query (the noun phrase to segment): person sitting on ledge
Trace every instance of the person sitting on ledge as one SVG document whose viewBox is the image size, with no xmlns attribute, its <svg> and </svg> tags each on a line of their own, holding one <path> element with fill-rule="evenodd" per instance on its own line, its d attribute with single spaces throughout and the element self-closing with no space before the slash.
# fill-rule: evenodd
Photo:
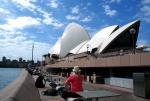
<svg viewBox="0 0 150 101">
<path fill-rule="evenodd" d="M 76 93 L 76 92 L 83 91 L 83 79 L 81 75 L 80 76 L 81 70 L 80 71 L 79 66 L 74 66 L 73 71 L 72 69 L 72 74 L 70 74 L 70 75 L 67 79 L 65 83 L 65 87 L 66 89 L 69 84 L 71 87 L 70 91 L 64 90 L 61 96 L 65 99 L 73 97 L 71 98 L 81 97 L 77 94 Z"/>
<path fill-rule="evenodd" d="M 46 82 L 43 75 L 41 73 L 36 80 L 35 83 L 35 87 L 40 88 L 44 88 L 46 84 Z"/>
<path fill-rule="evenodd" d="M 33 73 L 32 64 L 33 63 L 29 62 L 27 67 L 26 69 L 32 76 Z"/>
</svg>

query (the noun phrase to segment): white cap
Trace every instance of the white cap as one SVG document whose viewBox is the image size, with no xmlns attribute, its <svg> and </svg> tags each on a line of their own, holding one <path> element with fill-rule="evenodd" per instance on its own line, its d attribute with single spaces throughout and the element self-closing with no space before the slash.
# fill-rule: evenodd
<svg viewBox="0 0 150 101">
<path fill-rule="evenodd" d="M 80 71 L 79 66 L 74 66 L 73 70 L 71 71 L 76 72 L 80 72 L 81 70 Z"/>
</svg>

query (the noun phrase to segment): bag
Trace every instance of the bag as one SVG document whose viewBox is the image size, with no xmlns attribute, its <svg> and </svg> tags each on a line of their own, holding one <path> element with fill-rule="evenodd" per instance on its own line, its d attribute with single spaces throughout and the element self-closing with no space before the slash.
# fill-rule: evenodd
<svg viewBox="0 0 150 101">
<path fill-rule="evenodd" d="M 44 91 L 43 92 L 44 95 L 57 96 L 57 91 L 54 89 L 46 89 L 48 90 Z"/>
<path fill-rule="evenodd" d="M 58 86 L 57 85 L 56 83 L 51 81 L 49 85 L 54 89 Z"/>
</svg>

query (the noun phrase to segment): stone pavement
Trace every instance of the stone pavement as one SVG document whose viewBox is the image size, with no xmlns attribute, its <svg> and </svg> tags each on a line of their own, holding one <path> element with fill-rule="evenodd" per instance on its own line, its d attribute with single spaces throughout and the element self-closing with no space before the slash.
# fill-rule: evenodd
<svg viewBox="0 0 150 101">
<path fill-rule="evenodd" d="M 37 88 L 39 89 L 39 93 L 40 95 L 41 101 L 65 101 L 61 96 L 57 95 L 58 96 L 52 96 L 44 95 L 43 96 L 42 91 L 44 91 L 51 88 L 48 84 L 49 83 L 46 83 L 46 87 L 44 88 Z"/>
<path fill-rule="evenodd" d="M 58 95 L 59 96 L 51 96 L 43 95 L 42 92 L 48 89 L 51 89 L 51 87 L 50 87 L 48 82 L 46 82 L 45 88 L 38 88 L 41 100 L 42 101 L 65 101 L 62 97 Z M 36 81 L 36 80 L 38 76 L 34 75 L 33 77 L 35 81 Z"/>
<path fill-rule="evenodd" d="M 100 89 L 104 89 L 110 91 L 115 92 L 119 94 L 120 94 L 120 96 L 108 97 L 101 98 L 101 101 L 150 101 L 150 99 L 146 99 L 141 97 L 134 96 L 133 91 L 132 89 L 128 89 L 114 86 L 102 84 L 93 84 L 89 83 L 89 85 L 94 87 L 95 88 Z"/>
<path fill-rule="evenodd" d="M 113 86 L 102 84 L 94 84 L 85 82 L 84 85 L 84 89 L 87 90 L 104 90 L 120 94 L 119 96 L 105 97 L 100 98 L 100 101 L 150 101 L 150 99 L 146 99 L 141 97 L 134 96 L 133 91 L 132 89 L 121 88 L 119 87 Z M 47 84 L 49 83 L 46 83 L 46 87 L 44 88 L 39 88 L 39 90 L 40 96 L 42 101 L 66 101 L 62 98 L 60 97 L 62 96 L 57 95 L 59 96 L 46 96 L 42 94 L 42 90 L 43 91 L 51 87 Z"/>
</svg>

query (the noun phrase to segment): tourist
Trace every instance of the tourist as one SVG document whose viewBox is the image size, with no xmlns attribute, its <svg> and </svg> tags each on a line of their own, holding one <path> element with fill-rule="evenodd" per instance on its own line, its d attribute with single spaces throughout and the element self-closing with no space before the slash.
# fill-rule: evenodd
<svg viewBox="0 0 150 101">
<path fill-rule="evenodd" d="M 28 72 L 32 75 L 33 74 L 32 63 L 28 63 L 28 64 L 27 68 L 26 68 Z"/>
<path fill-rule="evenodd" d="M 65 88 L 69 87 L 67 86 L 70 85 L 70 91 L 65 90 L 62 94 L 62 96 L 65 100 L 66 99 L 70 97 L 72 98 L 81 97 L 77 94 L 76 93 L 76 92 L 83 91 L 83 79 L 81 75 L 80 76 L 81 71 L 78 66 L 75 66 L 73 69 L 71 74 L 67 79 L 65 83 Z"/>
<path fill-rule="evenodd" d="M 35 82 L 35 86 L 38 88 L 44 88 L 46 84 L 46 82 L 43 75 L 41 73 L 36 80 Z"/>
</svg>

